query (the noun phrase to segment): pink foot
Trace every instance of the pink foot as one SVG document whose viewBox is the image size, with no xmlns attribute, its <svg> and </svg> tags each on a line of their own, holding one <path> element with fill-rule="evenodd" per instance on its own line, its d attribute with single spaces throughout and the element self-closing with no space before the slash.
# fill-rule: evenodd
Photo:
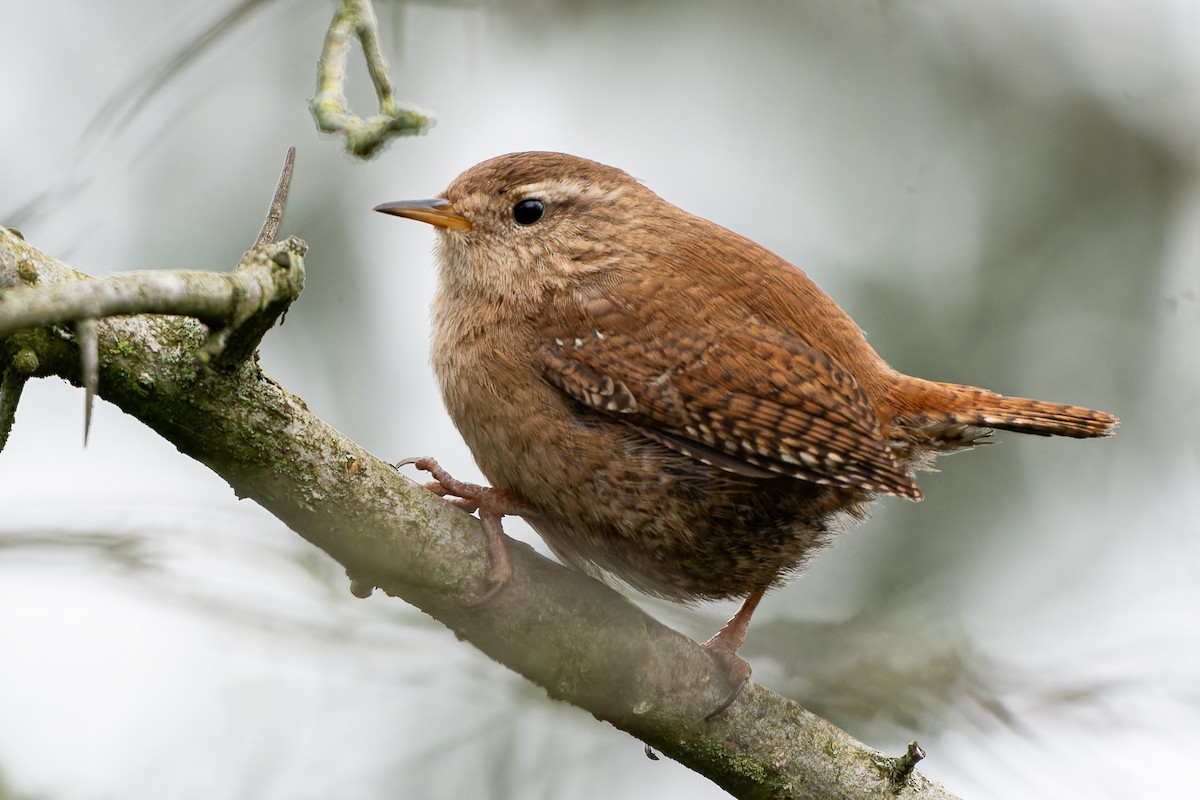
<svg viewBox="0 0 1200 800">
<path fill-rule="evenodd" d="M 504 515 L 518 515 L 530 513 L 529 505 L 509 491 L 460 481 L 449 474 L 432 457 L 414 457 L 405 459 L 394 465 L 397 469 L 408 464 L 428 473 L 436 480 L 425 484 L 426 488 L 441 496 L 470 513 L 478 511 L 485 535 L 490 562 L 487 580 L 489 588 L 470 605 L 481 606 L 491 601 L 512 576 L 512 568 L 501 520 Z"/>
<path fill-rule="evenodd" d="M 750 618 L 765 592 L 765 587 L 750 594 L 736 613 L 721 630 L 700 647 L 726 669 L 728 677 L 728 684 L 731 688 L 729 693 L 705 719 L 711 719 L 726 710 L 740 695 L 751 676 L 752 670 L 750 664 L 736 654 L 744 641 Z"/>
</svg>

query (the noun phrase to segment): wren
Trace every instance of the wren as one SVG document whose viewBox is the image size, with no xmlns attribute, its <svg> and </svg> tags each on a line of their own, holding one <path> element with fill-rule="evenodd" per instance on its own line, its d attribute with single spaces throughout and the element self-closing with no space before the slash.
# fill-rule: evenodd
<svg viewBox="0 0 1200 800">
<path fill-rule="evenodd" d="M 562 153 L 532 152 L 499 156 L 467 170 L 437 199 L 380 204 L 375 210 L 429 223 L 437 229 L 438 286 L 433 305 L 432 361 L 447 409 L 492 487 L 460 483 L 431 459 L 410 459 L 437 479 L 429 487 L 479 512 L 489 545 L 491 592 L 512 575 L 500 517 L 522 515 L 562 560 L 599 578 L 616 578 L 646 593 L 680 602 L 744 597 L 740 610 L 703 648 L 728 667 L 734 698 L 751 671 L 737 653 L 755 607 L 766 591 L 796 573 L 848 518 L 864 518 L 868 504 L 878 493 L 921 499 L 913 474 L 940 454 L 974 446 L 996 429 L 1080 438 L 1109 436 L 1119 421 L 1110 414 L 1074 406 L 1003 396 L 980 388 L 918 379 L 895 371 L 875 352 L 855 322 L 802 271 L 747 238 L 674 207 L 619 169 Z"/>
</svg>

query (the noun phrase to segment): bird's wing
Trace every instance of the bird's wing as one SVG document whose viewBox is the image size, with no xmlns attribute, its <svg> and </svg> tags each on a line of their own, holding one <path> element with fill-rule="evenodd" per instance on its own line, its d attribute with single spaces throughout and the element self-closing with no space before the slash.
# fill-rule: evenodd
<svg viewBox="0 0 1200 800">
<path fill-rule="evenodd" d="M 600 297 L 582 297 L 560 298 L 543 336 L 542 367 L 547 380 L 584 406 L 626 421 L 646 436 L 674 450 L 727 471 L 760 478 L 786 475 L 817 483 L 851 487 L 914 498 L 921 496 L 906 468 L 895 459 L 867 397 L 851 375 L 826 355 L 792 334 L 769 325 L 753 314 L 726 328 L 690 316 L 688 332 L 663 322 L 660 315 L 620 307 Z"/>
</svg>

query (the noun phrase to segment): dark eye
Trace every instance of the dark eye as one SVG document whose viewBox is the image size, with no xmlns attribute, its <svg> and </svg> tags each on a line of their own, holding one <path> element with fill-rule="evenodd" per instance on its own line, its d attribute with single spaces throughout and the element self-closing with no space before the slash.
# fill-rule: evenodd
<svg viewBox="0 0 1200 800">
<path fill-rule="evenodd" d="M 520 201 L 514 205 L 512 212 L 514 220 L 519 224 L 524 225 L 531 225 L 537 222 L 543 217 L 545 210 L 544 204 L 541 200 L 535 199 L 526 199 Z"/>
</svg>

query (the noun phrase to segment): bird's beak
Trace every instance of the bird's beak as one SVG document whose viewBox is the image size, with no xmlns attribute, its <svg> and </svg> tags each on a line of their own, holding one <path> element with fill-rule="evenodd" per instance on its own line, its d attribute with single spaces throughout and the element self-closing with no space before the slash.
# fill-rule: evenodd
<svg viewBox="0 0 1200 800">
<path fill-rule="evenodd" d="M 464 231 L 473 228 L 471 221 L 457 212 L 451 203 L 444 199 L 436 198 L 434 199 L 400 201 L 382 204 L 374 208 L 375 211 L 425 222 L 440 228 Z"/>
</svg>

